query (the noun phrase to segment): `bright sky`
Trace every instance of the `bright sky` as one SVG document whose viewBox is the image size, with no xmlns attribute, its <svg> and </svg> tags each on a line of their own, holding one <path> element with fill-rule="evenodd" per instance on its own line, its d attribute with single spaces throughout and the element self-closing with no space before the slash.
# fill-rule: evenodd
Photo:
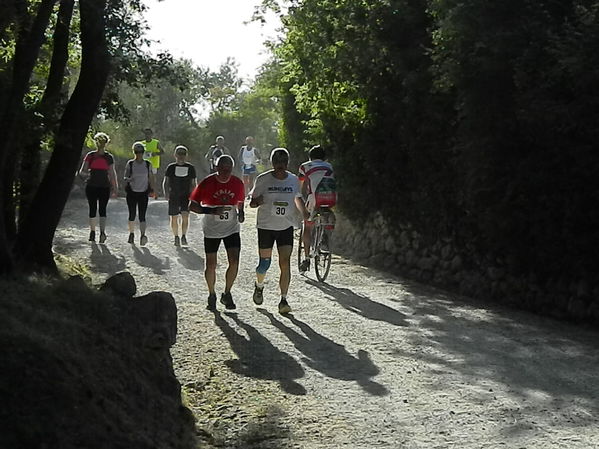
<svg viewBox="0 0 599 449">
<path fill-rule="evenodd" d="M 245 79 L 254 77 L 258 68 L 268 57 L 267 51 L 263 44 L 264 41 L 275 36 L 279 24 L 275 15 L 269 19 L 269 23 L 262 26 L 258 23 L 243 24 L 251 18 L 255 6 L 261 0 L 165 0 L 160 2 L 156 0 L 144 0 L 149 9 L 145 16 L 150 27 L 149 38 L 160 42 L 155 49 L 167 50 L 176 57 L 184 57 L 190 59 L 197 65 L 216 70 L 229 56 L 234 57 L 239 65 L 239 75 Z"/>
</svg>

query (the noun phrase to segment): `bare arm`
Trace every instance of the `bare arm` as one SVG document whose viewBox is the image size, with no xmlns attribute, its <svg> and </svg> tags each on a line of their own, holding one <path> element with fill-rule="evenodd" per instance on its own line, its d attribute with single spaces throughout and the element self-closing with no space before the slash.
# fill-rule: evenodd
<svg viewBox="0 0 599 449">
<path fill-rule="evenodd" d="M 295 197 L 295 202 L 296 206 L 300 211 L 304 219 L 308 219 L 310 214 L 305 206 L 303 199 L 300 197 Z"/>
<path fill-rule="evenodd" d="M 162 187 L 165 198 L 169 198 L 170 194 L 170 183 L 169 178 L 170 177 L 166 176 L 164 178 Z"/>
<path fill-rule="evenodd" d="M 161 155 L 165 153 L 162 146 L 160 142 L 158 142 L 157 145 L 158 152 L 154 154 L 156 154 Z"/>
<path fill-rule="evenodd" d="M 116 197 L 118 193 L 118 184 L 116 171 L 114 165 L 115 164 L 111 164 L 109 169 L 108 172 L 108 176 L 111 184 L 112 190 L 112 195 Z"/>
</svg>

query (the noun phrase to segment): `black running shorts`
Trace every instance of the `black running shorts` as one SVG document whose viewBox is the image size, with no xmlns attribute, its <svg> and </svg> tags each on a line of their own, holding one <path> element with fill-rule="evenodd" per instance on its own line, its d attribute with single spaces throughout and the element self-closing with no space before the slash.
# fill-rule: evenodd
<svg viewBox="0 0 599 449">
<path fill-rule="evenodd" d="M 231 249 L 235 248 L 240 249 L 241 245 L 240 235 L 239 233 L 235 233 L 223 238 L 204 238 L 204 246 L 206 254 L 217 253 L 220 245 L 221 240 L 223 241 L 226 249 Z"/>
<path fill-rule="evenodd" d="M 284 230 L 279 231 L 262 229 L 258 228 L 258 243 L 260 249 L 269 249 L 273 248 L 275 241 L 278 248 L 282 246 L 293 246 L 294 234 L 294 230 L 293 226 L 291 226 Z"/>
<path fill-rule="evenodd" d="M 174 216 L 178 215 L 182 212 L 189 212 L 189 202 L 188 195 L 180 195 L 169 198 L 168 203 L 168 216 Z"/>
</svg>

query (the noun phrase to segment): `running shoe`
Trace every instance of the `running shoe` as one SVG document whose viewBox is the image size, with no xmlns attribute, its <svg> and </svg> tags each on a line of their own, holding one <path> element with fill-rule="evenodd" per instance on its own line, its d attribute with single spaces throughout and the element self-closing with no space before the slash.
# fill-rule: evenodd
<svg viewBox="0 0 599 449">
<path fill-rule="evenodd" d="M 212 293 L 213 294 L 210 294 L 208 298 L 208 302 L 206 308 L 207 310 L 211 310 L 212 311 L 216 310 L 216 294 Z"/>
<path fill-rule="evenodd" d="M 299 268 L 299 272 L 302 274 L 310 270 L 310 259 L 306 259 L 302 261 Z"/>
<path fill-rule="evenodd" d="M 147 236 L 145 235 L 141 235 L 140 240 L 140 244 L 141 246 L 145 246 L 147 244 L 148 240 Z"/>
<path fill-rule="evenodd" d="M 128 239 L 128 243 L 133 244 L 134 242 L 134 233 L 130 233 Z"/>
<path fill-rule="evenodd" d="M 107 237 L 105 233 L 101 231 L 99 239 L 99 243 L 105 243 Z"/>
<path fill-rule="evenodd" d="M 236 308 L 236 306 L 233 301 L 232 296 L 230 292 L 226 292 L 221 295 L 221 297 L 220 302 L 225 305 L 226 309 L 232 310 Z"/>
<path fill-rule="evenodd" d="M 291 312 L 291 308 L 287 301 L 285 299 L 281 299 L 280 304 L 279 302 L 278 309 L 280 314 L 286 314 Z"/>
<path fill-rule="evenodd" d="M 95 242 L 95 231 L 90 231 L 89 238 L 88 240 L 92 242 Z"/>
<path fill-rule="evenodd" d="M 264 287 L 260 288 L 256 285 L 255 286 L 255 287 L 253 295 L 253 300 L 256 305 L 259 305 L 263 303 L 263 293 Z"/>
<path fill-rule="evenodd" d="M 187 239 L 186 241 L 186 237 L 187 236 L 183 235 L 181 237 L 181 245 L 184 246 L 188 246 Z"/>
<path fill-rule="evenodd" d="M 174 241 L 174 245 L 178 247 L 180 246 L 180 240 L 179 236 L 175 236 Z"/>
</svg>

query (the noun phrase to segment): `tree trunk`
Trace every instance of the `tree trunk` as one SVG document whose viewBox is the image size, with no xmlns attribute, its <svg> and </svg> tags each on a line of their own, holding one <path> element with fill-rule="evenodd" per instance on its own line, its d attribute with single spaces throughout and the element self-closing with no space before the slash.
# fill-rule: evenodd
<svg viewBox="0 0 599 449">
<path fill-rule="evenodd" d="M 53 46 L 51 64 L 44 94 L 34 113 L 29 116 L 30 134 L 24 134 L 24 141 L 19 175 L 19 226 L 21 225 L 26 215 L 34 195 L 39 185 L 41 173 L 41 141 L 45 135 L 54 134 L 58 124 L 59 113 L 63 105 L 63 81 L 69 55 L 68 51 L 70 28 L 74 5 L 74 0 L 61 0 L 56 24 L 53 36 Z"/>
<path fill-rule="evenodd" d="M 45 37 L 45 32 L 56 0 L 42 0 L 39 5 L 35 19 L 29 32 L 24 30 L 19 35 L 13 60 L 12 81 L 8 87 L 6 97 L 2 96 L 2 104 L 0 104 L 0 128 L 2 135 L 3 143 L 0 147 L 0 173 L 4 174 L 11 155 L 15 155 L 13 142 L 18 122 L 19 113 L 22 109 L 24 95 L 26 94 L 32 72 L 38 57 L 39 51 Z M 7 180 L 0 183 L 0 211 L 3 215 L 0 219 L 0 274 L 9 273 L 14 267 L 7 237 L 6 219 L 4 215 L 5 208 L 10 202 L 7 196 L 12 195 L 12 189 L 6 188 Z"/>
<path fill-rule="evenodd" d="M 80 0 L 82 58 L 81 71 L 76 87 L 65 108 L 56 137 L 55 147 L 45 173 L 18 235 L 16 252 L 19 265 L 25 271 L 41 270 L 46 271 L 55 271 L 56 267 L 52 252 L 52 245 L 54 234 L 70 192 L 87 131 L 99 104 L 107 81 L 110 61 L 105 33 L 105 17 L 106 0 Z"/>
</svg>

